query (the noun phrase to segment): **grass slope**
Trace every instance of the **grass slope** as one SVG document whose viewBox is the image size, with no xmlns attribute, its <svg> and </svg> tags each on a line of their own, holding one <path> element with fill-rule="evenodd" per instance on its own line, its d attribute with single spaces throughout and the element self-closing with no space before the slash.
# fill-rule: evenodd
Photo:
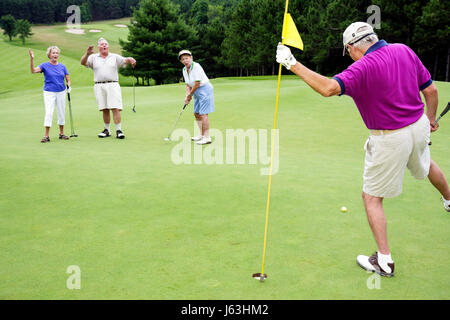
<svg viewBox="0 0 450 320">
<path fill-rule="evenodd" d="M 265 270 L 270 278 L 263 284 L 251 279 L 251 273 L 260 272 L 261 264 L 268 177 L 260 175 L 261 164 L 208 164 L 175 165 L 170 155 L 177 142 L 167 143 L 163 141 L 182 107 L 184 92 L 183 84 L 136 88 L 136 113 L 131 112 L 132 88 L 123 87 L 123 127 L 127 138 L 122 141 L 112 138 L 101 140 L 95 136 L 103 126 L 90 83 L 92 74 L 79 65 L 78 57 L 62 56 L 74 80 L 72 103 L 77 138 L 66 141 L 57 140 L 56 119 L 51 132 L 51 143 L 42 144 L 44 108 L 41 90 L 44 78 L 29 73 L 27 49 L 0 42 L 0 67 L 8 72 L 0 74 L 0 133 L 2 137 L 0 163 L 0 299 L 448 299 L 450 278 L 446 268 L 450 264 L 448 223 L 449 215 L 444 212 L 437 192 L 428 182 L 416 181 L 406 172 L 403 195 L 395 199 L 386 199 L 385 205 L 389 226 L 389 238 L 397 268 L 395 278 L 381 280 L 379 290 L 367 288 L 372 277 L 354 263 L 357 253 L 371 254 L 375 247 L 360 199 L 366 130 L 352 101 L 349 97 L 321 98 L 296 77 L 282 77 L 278 125 L 280 132 L 280 171 L 273 176 L 268 244 Z M 216 111 L 211 116 L 212 127 L 225 133 L 227 129 L 271 129 L 274 113 L 276 77 L 246 79 L 232 78 L 214 80 Z M 449 125 L 445 117 L 438 132 L 432 135 L 432 157 L 450 177 Z M 71 264 L 81 267 L 81 290 L 68 290 L 66 270 Z M 179 121 L 178 127 L 193 131 L 194 124 L 190 105 Z M 450 84 L 437 82 L 441 102 L 450 99 Z M 343 204 L 350 210 L 344 214 L 338 210 Z M 44 61 L 42 49 L 38 56 Z"/>
<path fill-rule="evenodd" d="M 31 48 L 35 54 L 35 66 L 47 61 L 46 51 L 49 46 L 56 45 L 60 48 L 62 55 L 59 60 L 61 63 L 65 64 L 71 76 L 72 83 L 73 87 L 92 85 L 93 79 L 92 71 L 84 68 L 80 64 L 80 60 L 82 56 L 86 51 L 89 45 L 94 45 L 96 51 L 96 45 L 98 38 L 103 37 L 108 40 L 111 52 L 122 54 L 119 39 L 127 40 L 128 28 L 122 28 L 114 26 L 117 24 L 129 24 L 130 18 L 123 18 L 121 19 L 89 23 L 81 25 L 81 29 L 85 30 L 85 34 L 80 35 L 64 32 L 67 28 L 66 24 L 57 24 L 49 26 L 42 25 L 32 27 L 33 37 L 23 46 L 21 40 L 16 38 L 11 42 L 8 41 L 6 36 L 2 36 L 4 41 L 0 41 L 0 57 L 3 69 L 0 75 L 0 80 L 2 84 L 0 88 L 0 95 L 13 89 L 26 89 L 43 87 L 43 75 L 35 75 L 33 76 L 29 74 L 29 59 L 28 48 Z M 132 85 L 132 78 L 119 75 L 119 79 L 122 86 L 128 86 Z M 88 30 L 102 30 L 98 33 L 92 33 Z M 42 81 L 35 81 L 40 77 Z"/>
</svg>

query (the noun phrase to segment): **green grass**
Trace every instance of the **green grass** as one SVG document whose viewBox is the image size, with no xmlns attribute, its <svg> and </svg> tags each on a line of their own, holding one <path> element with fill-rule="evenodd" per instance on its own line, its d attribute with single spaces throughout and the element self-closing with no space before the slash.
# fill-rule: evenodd
<svg viewBox="0 0 450 320">
<path fill-rule="evenodd" d="M 72 106 L 75 129 L 79 137 L 66 141 L 57 140 L 56 119 L 50 133 L 51 142 L 42 145 L 44 108 L 42 94 L 43 76 L 29 74 L 27 47 L 0 41 L 0 82 L 0 133 L 2 137 L 0 163 L 0 299 L 449 299 L 449 215 L 444 212 L 438 193 L 427 181 L 416 181 L 406 172 L 403 193 L 399 198 L 385 200 L 390 243 L 397 270 L 394 279 L 381 278 L 381 289 L 368 289 L 367 282 L 370 276 L 355 264 L 356 254 L 371 254 L 376 248 L 365 215 L 361 197 L 364 149 L 367 131 L 351 99 L 347 97 L 323 99 L 296 77 L 282 76 L 278 123 L 280 130 L 280 171 L 273 176 L 267 252 L 265 270 L 270 278 L 263 284 L 252 279 L 251 274 L 261 270 L 268 177 L 260 175 L 261 165 L 215 164 L 174 165 L 170 153 L 177 143 L 163 141 L 182 107 L 184 92 L 183 84 L 136 88 L 136 113 L 132 113 L 132 87 L 123 87 L 123 127 L 127 138 L 122 141 L 112 138 L 101 140 L 95 136 L 102 128 L 101 114 L 97 111 L 91 83 L 92 73 L 79 65 L 79 57 L 63 55 L 70 50 L 62 47 L 61 61 L 67 65 L 73 79 Z M 276 89 L 276 76 L 252 79 L 226 78 L 214 80 L 216 111 L 210 116 L 212 127 L 224 133 L 226 129 L 272 129 Z M 450 177 L 449 119 L 443 118 L 438 132 L 432 135 L 432 157 Z M 68 290 L 66 268 L 77 264 L 81 269 L 81 290 Z M 193 131 L 194 124 L 191 104 L 178 122 L 178 127 Z M 450 84 L 437 82 L 441 104 L 450 99 Z M 36 49 L 37 61 L 44 61 L 46 44 Z M 344 214 L 339 210 L 343 204 L 350 210 Z M 67 112 L 66 134 L 70 132 Z"/>
<path fill-rule="evenodd" d="M 79 27 L 84 30 L 86 34 L 79 35 L 66 32 L 67 26 L 64 22 L 52 25 L 43 25 L 33 26 L 32 31 L 34 34 L 31 40 L 27 40 L 26 45 L 32 48 L 44 50 L 51 44 L 57 45 L 63 50 L 62 54 L 69 57 L 79 60 L 81 58 L 80 49 L 83 54 L 89 45 L 96 47 L 97 41 L 100 37 L 107 39 L 112 52 L 121 52 L 121 48 L 119 42 L 119 38 L 123 40 L 127 40 L 128 28 L 121 28 L 114 25 L 119 24 L 129 25 L 130 18 L 122 18 L 122 19 L 103 21 L 99 21 L 83 24 Z M 21 46 L 21 41 L 18 39 L 14 39 L 13 43 Z M 90 30 L 101 30 L 101 32 L 90 32 Z"/>
</svg>

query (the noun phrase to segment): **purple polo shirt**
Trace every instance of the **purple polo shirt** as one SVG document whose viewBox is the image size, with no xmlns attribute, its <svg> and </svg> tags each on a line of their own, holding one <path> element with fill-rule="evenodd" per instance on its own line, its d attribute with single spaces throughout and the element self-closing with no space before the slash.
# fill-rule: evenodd
<svg viewBox="0 0 450 320">
<path fill-rule="evenodd" d="M 432 82 L 430 74 L 415 53 L 408 46 L 401 44 L 389 44 L 381 40 L 369 48 L 363 58 L 355 62 L 340 74 L 332 78 L 337 80 L 341 88 L 341 93 L 352 97 L 368 129 L 381 130 L 393 130 L 407 126 L 417 121 L 424 114 L 424 105 L 421 99 L 420 91 L 428 87 Z"/>
</svg>

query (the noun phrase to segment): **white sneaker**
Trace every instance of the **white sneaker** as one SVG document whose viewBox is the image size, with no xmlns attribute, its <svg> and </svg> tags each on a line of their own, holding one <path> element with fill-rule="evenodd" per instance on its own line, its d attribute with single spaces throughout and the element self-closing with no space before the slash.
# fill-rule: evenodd
<svg viewBox="0 0 450 320">
<path fill-rule="evenodd" d="M 387 263 L 387 264 L 384 270 L 380 265 L 379 266 L 377 252 L 372 255 L 373 256 L 358 255 L 356 261 L 359 266 L 367 271 L 370 271 L 386 277 L 392 277 L 394 274 L 394 264 L 393 260 L 392 263 Z"/>
<path fill-rule="evenodd" d="M 202 137 L 202 139 L 196 142 L 199 145 L 210 144 L 212 142 L 211 137 Z"/>
<path fill-rule="evenodd" d="M 201 135 L 197 135 L 199 136 L 193 137 L 190 139 L 193 141 L 199 141 L 204 137 Z"/>
<path fill-rule="evenodd" d="M 442 196 L 443 204 L 444 202 L 444 207 L 446 211 L 450 212 L 450 201 L 445 200 Z"/>
<path fill-rule="evenodd" d="M 105 128 L 102 132 L 98 134 L 98 137 L 101 138 L 105 138 L 110 136 L 111 135 L 109 130 Z"/>
</svg>

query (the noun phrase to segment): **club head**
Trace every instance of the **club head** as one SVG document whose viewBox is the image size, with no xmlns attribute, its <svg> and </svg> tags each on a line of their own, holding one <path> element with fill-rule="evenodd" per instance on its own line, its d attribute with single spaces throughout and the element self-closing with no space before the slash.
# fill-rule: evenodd
<svg viewBox="0 0 450 320">
<path fill-rule="evenodd" d="M 168 137 L 164 138 L 164 141 L 170 141 L 170 139 L 171 138 Z"/>
<path fill-rule="evenodd" d="M 135 108 L 134 106 L 132 110 L 135 114 L 136 113 Z"/>
<path fill-rule="evenodd" d="M 259 282 L 264 282 L 267 277 L 267 274 L 255 273 L 251 276 L 255 279 L 261 281 Z"/>
<path fill-rule="evenodd" d="M 70 135 L 70 137 L 78 137 L 78 135 L 77 134 L 74 134 Z"/>
</svg>

